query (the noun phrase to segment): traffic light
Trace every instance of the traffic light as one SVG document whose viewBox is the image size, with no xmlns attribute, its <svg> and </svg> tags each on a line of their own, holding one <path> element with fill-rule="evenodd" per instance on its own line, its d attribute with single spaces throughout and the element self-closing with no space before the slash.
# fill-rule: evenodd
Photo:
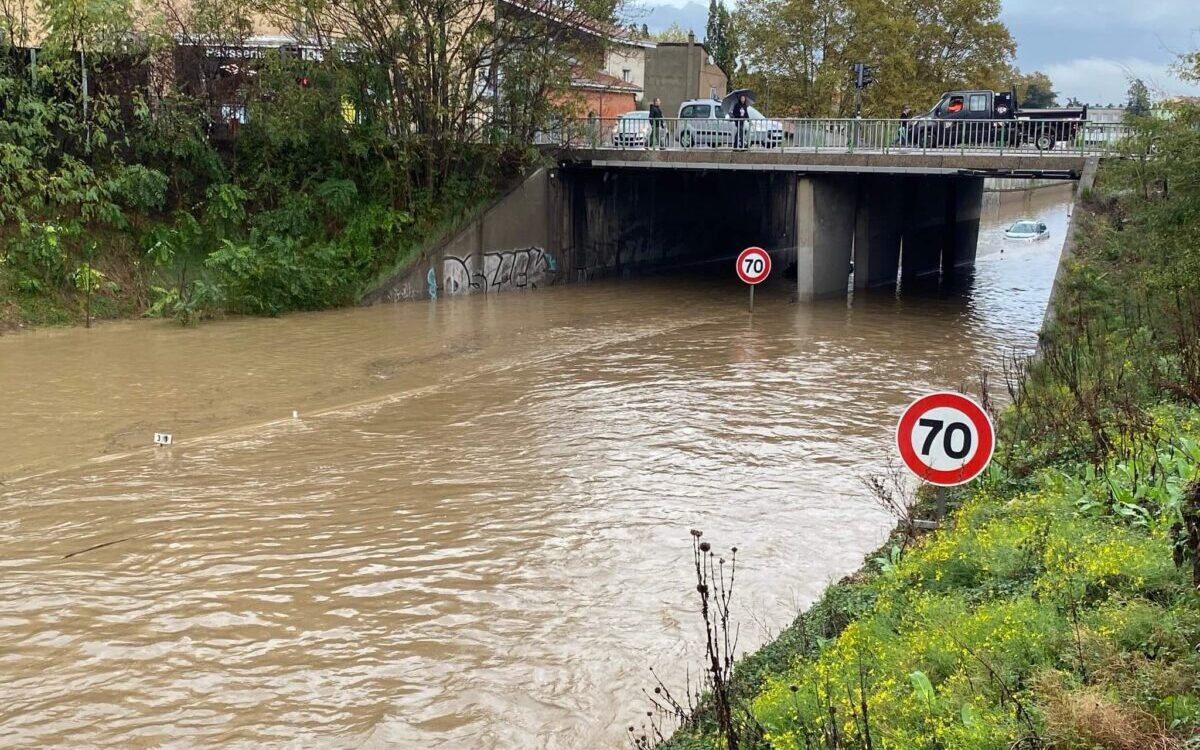
<svg viewBox="0 0 1200 750">
<path fill-rule="evenodd" d="M 863 63 L 855 63 L 852 69 L 854 84 L 857 89 L 862 89 L 875 82 L 875 72 L 873 68 Z"/>
</svg>

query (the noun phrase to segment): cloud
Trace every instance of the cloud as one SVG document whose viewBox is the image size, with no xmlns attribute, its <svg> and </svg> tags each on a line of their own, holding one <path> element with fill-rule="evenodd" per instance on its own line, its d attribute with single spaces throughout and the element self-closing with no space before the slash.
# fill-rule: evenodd
<svg viewBox="0 0 1200 750">
<path fill-rule="evenodd" d="M 1183 94 L 1200 94 L 1200 86 L 1185 83 L 1172 75 L 1167 64 L 1141 58 L 1118 58 L 1087 57 L 1046 65 L 1041 68 L 1051 79 L 1062 102 L 1072 97 L 1088 103 L 1114 103 L 1121 104 L 1127 101 L 1127 91 L 1132 78 L 1141 78 L 1149 87 L 1154 98 Z"/>
<path fill-rule="evenodd" d="M 646 6 L 646 16 L 633 19 L 639 24 L 646 23 L 651 31 L 660 32 L 675 23 L 685 29 L 691 29 L 699 39 L 703 39 L 707 22 L 708 7 L 692 0 L 684 0 L 678 4 L 672 3 L 657 4 Z"/>
<path fill-rule="evenodd" d="M 1017 43 L 1016 65 L 1023 71 L 1041 70 L 1050 76 L 1063 101 L 1072 96 L 1088 102 L 1125 102 L 1130 77 L 1141 77 L 1157 95 L 1200 94 L 1200 87 L 1180 81 L 1170 73 L 1170 67 L 1180 53 L 1200 48 L 1200 15 L 1197 11 L 1198 0 L 1002 0 L 1001 16 Z M 707 17 L 707 0 L 646 0 L 643 17 L 636 19 L 639 24 L 644 22 L 656 32 L 676 23 L 692 30 L 702 39 Z M 724 0 L 729 8 L 737 6 L 737 0 Z"/>
<path fill-rule="evenodd" d="M 1001 16 L 1008 22 L 1024 21 L 1062 29 L 1127 29 L 1131 28 L 1158 29 L 1195 29 L 1197 25 L 1196 0 L 1003 0 Z"/>
</svg>

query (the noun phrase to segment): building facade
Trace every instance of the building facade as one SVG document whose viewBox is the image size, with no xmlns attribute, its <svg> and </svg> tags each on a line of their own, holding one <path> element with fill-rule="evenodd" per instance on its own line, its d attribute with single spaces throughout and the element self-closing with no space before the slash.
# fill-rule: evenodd
<svg viewBox="0 0 1200 750">
<path fill-rule="evenodd" d="M 722 98 L 728 91 L 728 79 L 726 73 L 715 63 L 711 54 L 702 43 L 696 43 L 693 33 L 689 33 L 687 42 L 659 42 L 654 48 L 646 50 L 645 77 L 644 86 L 646 100 L 660 98 L 665 117 L 676 117 L 680 104 L 688 99 L 707 98 Z"/>
<path fill-rule="evenodd" d="M 644 99 L 647 52 L 653 50 L 656 46 L 653 42 L 608 38 L 602 66 L 599 70 L 589 70 L 580 65 L 573 71 L 571 87 L 574 98 L 579 103 L 576 114 L 582 117 L 593 114 L 601 118 L 614 118 L 639 108 Z"/>
</svg>

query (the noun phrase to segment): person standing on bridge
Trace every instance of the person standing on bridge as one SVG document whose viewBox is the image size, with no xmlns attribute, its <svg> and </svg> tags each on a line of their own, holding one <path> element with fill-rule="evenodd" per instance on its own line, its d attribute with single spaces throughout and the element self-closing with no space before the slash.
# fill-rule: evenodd
<svg viewBox="0 0 1200 750">
<path fill-rule="evenodd" d="M 587 137 L 592 148 L 597 148 L 599 140 L 599 124 L 596 112 L 594 110 L 590 110 L 587 115 Z"/>
<path fill-rule="evenodd" d="M 661 148 L 661 131 L 663 124 L 663 112 L 661 108 L 661 100 L 657 96 L 649 108 L 649 118 L 651 127 L 649 144 L 649 148 Z"/>
<path fill-rule="evenodd" d="M 899 121 L 898 138 L 897 143 L 900 145 L 907 145 L 908 137 L 908 125 L 911 118 L 911 107 L 906 103 L 902 108 L 899 117 Z"/>
<path fill-rule="evenodd" d="M 739 96 L 730 111 L 730 116 L 735 122 L 735 126 L 734 149 L 745 149 L 745 126 L 749 116 L 747 98 L 744 94 Z"/>
</svg>

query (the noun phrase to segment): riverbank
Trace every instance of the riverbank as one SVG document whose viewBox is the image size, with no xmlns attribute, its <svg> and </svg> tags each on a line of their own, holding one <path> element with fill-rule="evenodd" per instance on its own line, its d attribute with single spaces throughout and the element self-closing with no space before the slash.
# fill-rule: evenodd
<svg viewBox="0 0 1200 750">
<path fill-rule="evenodd" d="M 1130 144 L 1132 159 L 1107 164 L 1076 210 L 1076 244 L 1062 266 L 1057 295 L 1037 359 L 1006 374 L 1012 402 L 999 417 L 1000 443 L 994 463 L 981 479 L 950 497 L 955 516 L 945 530 L 919 537 L 900 531 L 860 571 L 832 587 L 773 642 L 738 665 L 734 709 L 743 748 L 1130 748 L 1188 748 L 1200 738 L 1200 340 L 1200 251 L 1192 240 L 1200 193 L 1188 174 L 1198 166 L 1200 147 L 1193 111 L 1177 127 L 1151 126 L 1159 159 L 1137 159 L 1139 143 Z M 711 714 L 703 712 L 664 745 L 675 750 L 727 747 Z"/>
<path fill-rule="evenodd" d="M 231 314 L 270 316 L 292 311 L 327 309 L 355 304 L 361 295 L 409 261 L 417 249 L 449 230 L 541 157 L 524 134 L 552 114 L 538 107 L 515 132 L 482 133 L 444 127 L 447 122 L 474 122 L 465 112 L 417 125 L 403 118 L 404 107 L 383 107 L 374 99 L 354 105 L 372 68 L 329 56 L 319 60 L 270 59 L 244 79 L 235 121 L 213 110 L 212 99 L 190 88 L 188 75 L 170 76 L 170 86 L 147 87 L 145 76 L 172 37 L 124 31 L 114 38 L 138 37 L 140 43 L 106 53 L 98 50 L 82 78 L 96 87 L 89 95 L 78 91 L 80 57 L 73 52 L 82 37 L 49 38 L 37 52 L 0 43 L 0 119 L 23 124 L 7 131 L 0 175 L 0 330 L 140 316 L 172 318 L 184 323 Z"/>
<path fill-rule="evenodd" d="M 251 227 L 271 221 L 269 210 L 256 210 L 252 203 L 238 208 L 239 218 L 258 244 L 235 245 L 227 238 L 209 245 L 201 238 L 224 233 L 210 216 L 197 221 L 166 215 L 143 217 L 132 227 L 117 231 L 89 225 L 66 225 L 71 233 L 84 238 L 78 247 L 56 246 L 45 239 L 61 225 L 44 223 L 0 234 L 0 243 L 9 242 L 9 255 L 0 252 L 0 334 L 36 327 L 81 325 L 141 317 L 171 317 L 185 324 L 233 314 L 272 315 L 293 311 L 328 309 L 352 305 L 384 279 L 406 268 L 422 247 L 438 241 L 501 192 L 512 177 L 493 174 L 479 183 L 474 193 L 446 199 L 434 206 L 424 201 L 402 211 L 375 205 L 352 213 L 348 225 L 331 228 L 323 243 L 356 245 L 338 250 L 305 244 L 313 238 L 258 234 Z M 26 261 L 23 256 L 50 260 L 47 269 Z M 371 229 L 351 226 L 357 219 L 378 224 Z M 197 213 L 207 214 L 211 209 L 202 203 Z M 194 227 L 181 233 L 180 223 Z M 358 230 L 366 230 L 366 237 L 355 237 Z"/>
</svg>

